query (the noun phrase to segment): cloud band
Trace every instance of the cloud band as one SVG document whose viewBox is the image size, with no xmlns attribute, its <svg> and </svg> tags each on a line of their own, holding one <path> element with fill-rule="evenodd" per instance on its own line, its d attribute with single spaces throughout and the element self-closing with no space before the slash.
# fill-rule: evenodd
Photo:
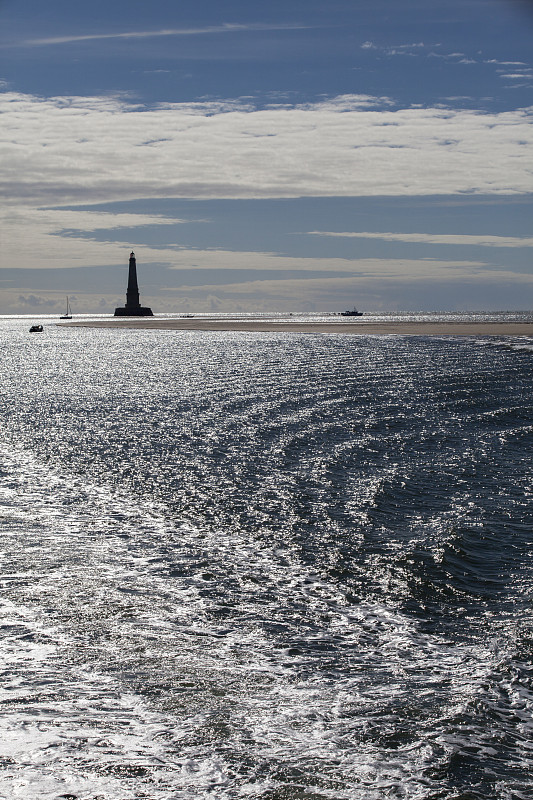
<svg viewBox="0 0 533 800">
<path fill-rule="evenodd" d="M 505 194 L 533 192 L 533 173 L 530 154 L 533 143 L 532 108 L 499 113 L 434 108 L 390 109 L 381 100 L 358 96 L 345 96 L 313 104 L 258 109 L 238 102 L 171 104 L 148 109 L 111 98 L 43 98 L 11 93 L 0 94 L 0 111 L 2 115 L 0 185 L 5 195 L 29 204 L 53 204 L 156 197 L 209 198 L 276 198 L 310 196 L 391 196 L 453 194 Z"/>
</svg>

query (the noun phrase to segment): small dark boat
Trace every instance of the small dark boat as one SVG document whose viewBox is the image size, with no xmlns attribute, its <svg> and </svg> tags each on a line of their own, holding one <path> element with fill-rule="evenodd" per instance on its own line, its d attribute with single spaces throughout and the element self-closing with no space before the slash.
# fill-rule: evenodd
<svg viewBox="0 0 533 800">
<path fill-rule="evenodd" d="M 39 324 L 35 324 L 37 325 L 32 325 L 29 330 L 29 332 L 43 332 L 43 325 Z"/>
<path fill-rule="evenodd" d="M 354 310 L 347 310 L 343 312 L 341 312 L 341 316 L 354 317 L 358 317 L 363 316 L 363 312 L 359 312 L 354 306 Z"/>
</svg>

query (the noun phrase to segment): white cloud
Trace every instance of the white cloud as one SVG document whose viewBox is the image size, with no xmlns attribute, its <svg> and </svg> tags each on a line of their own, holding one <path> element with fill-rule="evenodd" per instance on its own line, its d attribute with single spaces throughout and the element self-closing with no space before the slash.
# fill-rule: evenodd
<svg viewBox="0 0 533 800">
<path fill-rule="evenodd" d="M 310 231 L 310 235 L 329 237 L 340 237 L 374 239 L 389 241 L 396 241 L 412 243 L 422 243 L 442 245 L 497 247 L 516 248 L 533 247 L 533 237 L 514 237 L 490 235 L 480 235 L 409 233 L 377 232 L 344 232 Z"/>
<path fill-rule="evenodd" d="M 533 77 L 533 72 L 529 71 L 528 72 L 524 71 L 523 73 L 507 73 L 500 75 L 501 79 L 510 80 L 516 81 L 517 80 L 524 81 Z"/>
<path fill-rule="evenodd" d="M 42 98 L 4 92 L 0 97 L 2 115 L 0 184 L 11 202 L 54 205 L 154 197 L 240 198 L 317 196 L 414 195 L 470 193 L 498 194 L 533 191 L 533 176 L 530 155 L 533 133 L 531 109 L 494 113 L 437 108 L 369 109 L 367 96 L 345 96 L 313 105 L 260 109 L 232 102 L 172 104 L 146 110 L 112 98 Z"/>
<path fill-rule="evenodd" d="M 533 173 L 530 155 L 533 142 L 532 108 L 492 114 L 451 108 L 391 108 L 387 99 L 352 94 L 298 106 L 283 105 L 257 110 L 252 104 L 233 100 L 163 105 L 148 109 L 110 97 L 62 97 L 45 99 L 14 93 L 0 93 L 0 188 L 9 200 L 0 211 L 3 228 L 3 256 L 5 265 L 23 267 L 118 263 L 117 248 L 136 246 L 136 241 L 107 243 L 79 237 L 76 232 L 178 223 L 159 216 L 64 210 L 58 206 L 156 198 L 280 198 L 326 196 L 381 196 L 532 193 Z M 143 260 L 174 263 L 167 250 L 147 248 Z"/>
<path fill-rule="evenodd" d="M 469 64 L 478 62 L 468 57 L 464 52 L 454 52 L 446 53 L 435 51 L 443 45 L 437 44 L 427 45 L 423 42 L 389 46 L 379 45 L 371 41 L 366 41 L 361 45 L 361 49 L 378 51 L 390 57 L 399 56 L 406 56 L 410 57 L 419 56 L 423 57 L 457 61 L 461 63 Z M 487 61 L 484 63 L 499 63 L 501 62 Z"/>
<path fill-rule="evenodd" d="M 45 46 L 105 40 L 134 40 L 164 37 L 179 37 L 220 34 L 237 33 L 255 31 L 302 30 L 310 27 L 299 24 L 271 25 L 264 23 L 252 23 L 246 24 L 229 23 L 221 25 L 206 26 L 195 28 L 176 28 L 140 31 L 124 31 L 120 32 L 57 36 L 25 40 L 6 46 Z"/>
<path fill-rule="evenodd" d="M 457 280 L 479 275 L 493 275 L 495 271 L 488 269 L 483 262 L 462 260 L 410 259 L 392 258 L 388 259 L 372 258 L 311 258 L 281 256 L 275 253 L 237 252 L 214 250 L 192 251 L 175 252 L 172 257 L 173 265 L 176 269 L 190 269 L 191 261 L 198 268 L 245 269 L 251 273 L 255 271 L 293 271 L 297 270 L 335 273 L 346 273 L 346 277 L 293 278 L 295 284 L 307 284 L 311 281 L 323 282 L 352 280 L 356 278 L 405 280 Z M 175 291 L 181 292 L 184 286 L 175 286 Z M 283 278 L 280 283 L 289 284 Z"/>
<path fill-rule="evenodd" d="M 477 63 L 476 61 L 467 56 L 463 53 L 459 52 L 445 53 L 437 53 L 433 51 L 428 53 L 428 58 L 436 58 L 446 60 L 454 60 L 459 62 L 457 63 L 467 63 L 465 64 Z"/>
<path fill-rule="evenodd" d="M 491 64 L 495 64 L 507 66 L 527 66 L 526 62 L 518 61 L 502 61 L 495 59 L 491 59 L 489 60 L 485 60 L 484 63 Z"/>
<path fill-rule="evenodd" d="M 474 270 L 465 272 L 464 265 L 447 265 L 429 272 L 424 270 L 429 265 L 423 263 L 419 274 L 407 269 L 405 262 L 392 267 L 383 264 L 383 268 L 376 271 L 343 277 L 325 278 L 251 280 L 239 283 L 214 284 L 191 287 L 183 286 L 176 287 L 176 295 L 180 297 L 189 296 L 203 296 L 207 293 L 217 293 L 217 295 L 263 297 L 273 296 L 291 298 L 290 308 L 295 308 L 295 300 L 302 297 L 318 300 L 335 294 L 338 300 L 346 299 L 350 292 L 362 287 L 375 290 L 377 276 L 380 281 L 379 285 L 412 286 L 420 282 L 420 278 L 424 277 L 424 286 L 436 285 L 445 286 L 470 285 L 497 286 L 501 284 L 532 287 L 533 276 L 510 272 L 498 271 L 482 272 Z"/>
<path fill-rule="evenodd" d="M 117 213 L 55 209 L 37 209 L 20 206 L 5 208 L 1 214 L 2 222 L 2 260 L 4 266 L 16 266 L 20 268 L 69 268 L 88 265 L 103 265 L 120 262 L 119 249 L 131 249 L 133 242 L 99 242 L 81 235 L 99 230 L 134 229 L 145 226 L 181 224 L 182 220 L 154 215 Z M 150 260 L 161 260 L 161 252 L 154 249 L 150 254 Z"/>
</svg>

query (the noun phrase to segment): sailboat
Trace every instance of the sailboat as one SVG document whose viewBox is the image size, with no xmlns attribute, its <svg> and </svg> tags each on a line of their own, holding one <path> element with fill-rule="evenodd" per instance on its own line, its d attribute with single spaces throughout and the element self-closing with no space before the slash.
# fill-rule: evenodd
<svg viewBox="0 0 533 800">
<path fill-rule="evenodd" d="M 65 314 L 60 316 L 60 319 L 72 319 L 72 316 L 70 312 L 69 299 L 67 295 L 66 302 L 66 312 Z"/>
</svg>

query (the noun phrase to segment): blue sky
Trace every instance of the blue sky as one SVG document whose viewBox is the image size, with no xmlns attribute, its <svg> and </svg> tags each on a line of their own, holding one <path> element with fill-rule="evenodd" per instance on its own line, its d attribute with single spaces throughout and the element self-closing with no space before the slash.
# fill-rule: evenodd
<svg viewBox="0 0 533 800">
<path fill-rule="evenodd" d="M 364 310 L 529 309 L 533 303 L 533 126 L 533 7 L 524 0 L 272 0 L 267 4 L 221 0 L 74 3 L 63 0 L 0 0 L 0 178 L 2 186 L 0 313 L 53 313 L 64 310 L 64 294 L 71 296 L 74 313 L 109 313 L 124 302 L 129 251 L 136 251 L 142 302 L 158 312 L 245 311 L 339 311 L 355 305 Z"/>
</svg>

